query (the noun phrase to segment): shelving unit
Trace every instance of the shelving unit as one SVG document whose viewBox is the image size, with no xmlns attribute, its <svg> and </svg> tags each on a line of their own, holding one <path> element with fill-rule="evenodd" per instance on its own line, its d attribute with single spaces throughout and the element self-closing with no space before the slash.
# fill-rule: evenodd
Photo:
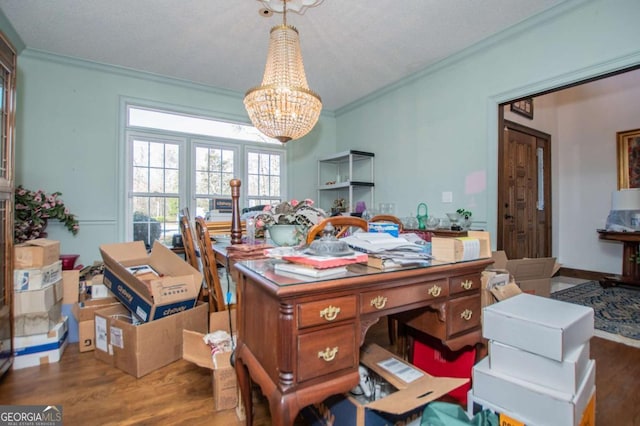
<svg viewBox="0 0 640 426">
<path fill-rule="evenodd" d="M 347 203 L 347 212 L 355 212 L 356 201 L 364 201 L 367 208 L 371 209 L 374 205 L 374 153 L 351 150 L 324 157 L 318 160 L 318 205 L 327 212 L 331 211 L 334 200 L 344 198 Z"/>
</svg>

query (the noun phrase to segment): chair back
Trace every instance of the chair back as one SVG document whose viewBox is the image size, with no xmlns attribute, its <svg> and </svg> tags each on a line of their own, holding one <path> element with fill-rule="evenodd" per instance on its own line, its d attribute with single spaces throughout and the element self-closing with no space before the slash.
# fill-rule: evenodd
<svg viewBox="0 0 640 426">
<path fill-rule="evenodd" d="M 310 229 L 307 234 L 306 244 L 310 244 L 317 236 L 321 235 L 326 225 L 329 223 L 334 227 L 334 235 L 338 238 L 345 236 L 350 229 L 354 227 L 361 229 L 366 232 L 368 229 L 368 223 L 364 219 L 352 216 L 334 216 L 332 217 L 326 218 L 321 221 Z"/>
<path fill-rule="evenodd" d="M 193 267 L 199 271 L 200 268 L 197 256 L 195 242 L 189 218 L 187 214 L 182 214 L 179 223 L 180 227 L 180 231 L 184 249 L 185 249 L 185 256 L 188 263 Z"/>
<path fill-rule="evenodd" d="M 206 221 L 205 224 L 206 228 L 211 236 L 215 237 L 217 235 L 225 235 L 229 236 L 231 232 L 231 221 Z M 246 232 L 246 226 L 245 221 L 241 221 L 241 229 L 243 236 Z"/>
<path fill-rule="evenodd" d="M 200 216 L 195 219 L 196 234 L 198 243 L 200 250 L 200 256 L 202 264 L 202 271 L 208 288 L 209 298 L 209 311 L 213 312 L 226 310 L 225 298 L 221 286 L 215 255 L 213 251 L 211 238 L 205 222 Z"/>
</svg>

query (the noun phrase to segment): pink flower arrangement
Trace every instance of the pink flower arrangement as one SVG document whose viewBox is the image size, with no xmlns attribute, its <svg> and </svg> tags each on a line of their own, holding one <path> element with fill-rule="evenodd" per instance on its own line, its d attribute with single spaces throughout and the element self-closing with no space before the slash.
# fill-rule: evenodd
<svg viewBox="0 0 640 426">
<path fill-rule="evenodd" d="M 14 241 L 18 243 L 37 238 L 46 237 L 45 229 L 48 219 L 59 219 L 73 235 L 77 235 L 79 228 L 79 224 L 76 218 L 64 204 L 64 202 L 58 197 L 63 194 L 59 192 L 48 194 L 41 190 L 34 191 L 26 189 L 20 185 L 15 189 L 15 212 Z"/>
<path fill-rule="evenodd" d="M 255 216 L 256 224 L 256 230 L 261 231 L 273 225 L 282 224 L 297 225 L 304 234 L 311 227 L 327 216 L 325 212 L 321 209 L 313 207 L 314 201 L 308 198 L 301 201 L 294 199 L 288 201 L 284 201 L 275 205 L 268 205 L 264 207 L 263 211 Z"/>
</svg>

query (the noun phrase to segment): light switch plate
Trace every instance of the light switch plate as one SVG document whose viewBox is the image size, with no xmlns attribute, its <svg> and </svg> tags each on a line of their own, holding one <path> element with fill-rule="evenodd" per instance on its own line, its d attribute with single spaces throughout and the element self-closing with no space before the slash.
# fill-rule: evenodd
<svg viewBox="0 0 640 426">
<path fill-rule="evenodd" d="M 453 196 L 452 192 L 446 191 L 447 192 L 442 192 L 442 202 L 445 203 L 452 203 L 453 201 Z"/>
</svg>

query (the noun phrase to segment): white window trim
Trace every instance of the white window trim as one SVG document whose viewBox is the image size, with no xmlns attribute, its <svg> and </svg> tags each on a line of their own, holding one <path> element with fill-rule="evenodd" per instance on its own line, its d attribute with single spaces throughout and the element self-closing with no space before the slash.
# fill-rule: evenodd
<svg viewBox="0 0 640 426">
<path fill-rule="evenodd" d="M 246 166 L 249 152 L 263 152 L 280 153 L 282 157 L 281 172 L 281 197 L 288 200 L 287 158 L 287 150 L 284 145 L 280 146 L 272 144 L 213 137 L 162 130 L 149 129 L 128 125 L 128 107 L 156 110 L 181 115 L 190 115 L 202 118 L 241 123 L 250 125 L 248 118 L 222 113 L 204 112 L 200 110 L 184 108 L 173 105 L 135 98 L 121 97 L 120 101 L 119 122 L 120 122 L 118 156 L 120 160 L 116 168 L 116 176 L 118 191 L 114 202 L 117 212 L 117 232 L 124 241 L 129 241 L 133 238 L 132 219 L 133 215 L 131 199 L 132 177 L 132 154 L 129 139 L 132 135 L 142 135 L 146 138 L 153 138 L 159 140 L 178 140 L 185 141 L 184 156 L 181 150 L 181 162 L 180 167 L 187 171 L 186 179 L 182 179 L 180 183 L 180 204 L 189 207 L 190 211 L 196 207 L 193 166 L 195 159 L 195 144 L 226 145 L 237 147 L 239 156 L 234 167 L 236 175 L 242 182 L 240 193 L 240 207 L 244 206 L 248 200 L 246 183 L 247 179 L 247 170 Z"/>
</svg>

